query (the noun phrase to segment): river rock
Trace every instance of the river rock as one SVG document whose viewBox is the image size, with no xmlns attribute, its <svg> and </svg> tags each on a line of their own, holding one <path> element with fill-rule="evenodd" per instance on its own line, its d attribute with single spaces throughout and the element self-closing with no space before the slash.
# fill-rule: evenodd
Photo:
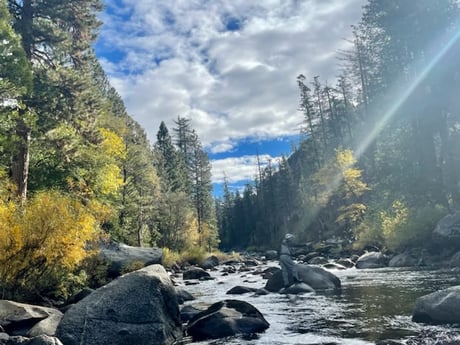
<svg viewBox="0 0 460 345">
<path fill-rule="evenodd" d="M 195 299 L 195 297 L 187 291 L 182 288 L 177 288 L 176 286 L 176 294 L 178 301 L 179 304 L 183 304 L 186 301 L 190 301 Z"/>
<path fill-rule="evenodd" d="M 199 309 L 191 305 L 186 305 L 181 309 L 180 314 L 180 315 L 182 322 L 189 322 L 194 316 L 203 311 L 203 309 Z"/>
<path fill-rule="evenodd" d="M 259 289 L 256 288 L 240 286 L 236 286 L 232 288 L 225 294 L 237 294 L 235 295 L 243 294 L 251 292 L 255 292 Z"/>
<path fill-rule="evenodd" d="M 183 272 L 183 279 L 186 280 L 192 280 L 207 279 L 211 277 L 209 273 L 203 269 L 199 267 L 192 267 Z"/>
<path fill-rule="evenodd" d="M 347 268 L 351 268 L 355 266 L 355 262 L 348 258 L 341 258 L 337 260 L 336 263 L 343 266 Z"/>
<path fill-rule="evenodd" d="M 417 298 L 412 316 L 412 320 L 415 322 L 433 324 L 451 324 L 460 323 L 460 285 L 442 290 Z"/>
<path fill-rule="evenodd" d="M 188 335 L 192 336 L 194 340 L 214 339 L 221 338 L 238 334 L 250 334 L 262 332 L 268 328 L 269 324 L 258 310 L 253 306 L 247 302 L 236 300 L 225 300 L 211 305 L 208 309 L 196 315 L 189 323 L 187 330 Z"/>
<path fill-rule="evenodd" d="M 56 309 L 32 305 L 5 300 L 0 300 L 0 325 L 7 334 L 11 335 L 32 337 L 44 334 L 45 335 L 53 336 L 56 332 L 57 326 L 61 320 L 63 315 L 60 311 Z"/>
<path fill-rule="evenodd" d="M 389 267 L 410 267 L 417 266 L 420 260 L 414 257 L 408 253 L 400 253 L 402 254 L 398 254 L 391 258 L 388 264 Z"/>
<path fill-rule="evenodd" d="M 329 262 L 327 258 L 322 256 L 318 256 L 314 257 L 308 261 L 308 264 L 313 265 L 321 265 L 325 264 Z"/>
<path fill-rule="evenodd" d="M 268 250 L 265 252 L 265 256 L 266 260 L 274 260 L 278 258 L 278 252 L 275 250 Z"/>
<path fill-rule="evenodd" d="M 216 255 L 212 255 L 208 257 L 207 257 L 200 266 L 202 268 L 206 270 L 207 269 L 212 269 L 219 265 L 219 260 Z"/>
<path fill-rule="evenodd" d="M 298 271 L 300 280 L 310 286 L 315 290 L 337 289 L 341 287 L 341 283 L 339 278 L 332 273 L 320 267 L 316 266 L 312 266 L 301 264 L 297 264 Z M 281 269 L 273 275 L 273 276 L 269 278 L 266 284 L 265 289 L 271 292 L 277 292 L 284 286 Z"/>
<path fill-rule="evenodd" d="M 155 248 L 135 247 L 131 246 L 111 240 L 111 241 L 102 243 L 100 246 L 101 255 L 109 262 L 108 275 L 111 277 L 118 277 L 124 269 L 130 266 L 131 264 L 140 262 L 145 266 L 155 264 L 161 264 L 163 253 L 160 248 Z"/>
<path fill-rule="evenodd" d="M 380 252 L 369 252 L 360 256 L 356 262 L 355 267 L 358 269 L 369 269 L 387 267 L 387 259 L 385 255 Z"/>
<path fill-rule="evenodd" d="M 274 274 L 279 271 L 280 271 L 280 268 L 278 267 L 272 266 L 267 268 L 261 272 L 262 278 L 267 279 L 269 279 Z"/>
<path fill-rule="evenodd" d="M 320 267 L 307 265 L 298 265 L 298 272 L 300 280 L 305 283 L 312 287 L 313 289 L 318 290 L 337 289 L 341 287 L 341 283 L 339 278 L 332 273 Z"/>
<path fill-rule="evenodd" d="M 182 327 L 175 289 L 164 267 L 160 265 L 152 265 L 124 275 L 96 290 L 84 299 L 73 305 L 65 314 L 57 330 L 57 336 L 66 345 L 122 345 L 129 344 L 144 345 L 171 344 L 182 337 Z"/>
<path fill-rule="evenodd" d="M 247 267 L 256 267 L 261 265 L 261 262 L 256 259 L 245 259 L 241 262 Z"/>
</svg>

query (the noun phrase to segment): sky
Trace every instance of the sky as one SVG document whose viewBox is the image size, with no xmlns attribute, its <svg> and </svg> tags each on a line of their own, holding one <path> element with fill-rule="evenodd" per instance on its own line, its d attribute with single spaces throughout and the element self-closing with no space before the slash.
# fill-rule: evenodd
<svg viewBox="0 0 460 345">
<path fill-rule="evenodd" d="M 144 128 L 151 143 L 155 142 L 160 122 L 164 121 L 171 133 L 178 116 L 189 118 L 211 159 L 215 195 L 220 195 L 224 176 L 233 189 L 253 181 L 257 172 L 257 155 L 262 166 L 276 163 L 282 155 L 288 155 L 299 140 L 299 134 L 303 124 L 303 114 L 298 111 L 299 95 L 296 78 L 301 73 L 309 80 L 318 75 L 323 83 L 334 84 L 339 71 L 337 52 L 350 47 L 351 26 L 359 22 L 365 0 L 145 0 L 105 0 L 105 11 L 99 16 L 103 22 L 95 48 L 99 59 L 112 84 L 125 102 L 128 113 Z"/>
</svg>

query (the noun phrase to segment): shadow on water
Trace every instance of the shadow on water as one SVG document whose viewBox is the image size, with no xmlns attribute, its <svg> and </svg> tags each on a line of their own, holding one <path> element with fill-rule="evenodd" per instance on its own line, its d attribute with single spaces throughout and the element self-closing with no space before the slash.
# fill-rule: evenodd
<svg viewBox="0 0 460 345">
<path fill-rule="evenodd" d="M 342 290 L 338 293 L 313 293 L 295 296 L 274 293 L 261 296 L 247 294 L 231 297 L 247 301 L 257 307 L 271 325 L 265 333 L 243 337 L 236 337 L 203 342 L 196 342 L 192 344 L 222 345 L 227 344 L 265 344 L 276 345 L 281 344 L 326 345 L 366 345 L 373 344 L 378 340 L 386 339 L 403 340 L 415 336 L 428 329 L 434 332 L 460 332 L 460 327 L 429 326 L 417 324 L 411 321 L 412 310 L 417 297 L 455 285 L 460 285 L 460 272 L 448 269 L 406 269 L 384 268 L 385 269 L 361 270 L 352 269 L 333 272 L 342 280 Z M 216 279 L 185 288 L 198 299 L 187 303 L 192 305 L 201 303 L 208 304 L 230 297 L 226 293 L 232 286 L 241 285 L 262 288 L 266 283 L 259 275 L 246 273 L 224 276 L 217 272 L 213 272 Z"/>
</svg>

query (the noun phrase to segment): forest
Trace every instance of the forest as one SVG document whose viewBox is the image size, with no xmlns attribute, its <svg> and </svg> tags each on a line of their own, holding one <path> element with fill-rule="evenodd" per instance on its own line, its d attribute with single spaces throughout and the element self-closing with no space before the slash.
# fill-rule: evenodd
<svg viewBox="0 0 460 345">
<path fill-rule="evenodd" d="M 300 73 L 297 79 L 299 94 L 299 110 L 303 117 L 303 138 L 293 154 L 258 170 L 257 179 L 240 192 L 231 191 L 226 183 L 223 197 L 217 205 L 221 244 L 224 248 L 276 247 L 283 233 L 292 232 L 303 241 L 321 242 L 330 240 L 357 249 L 371 246 L 392 251 L 401 251 L 431 243 L 431 234 L 438 220 L 443 216 L 458 210 L 460 205 L 460 107 L 458 95 L 459 85 L 459 5 L 457 1 L 441 0 L 404 1 L 398 0 L 385 1 L 369 0 L 363 10 L 362 20 L 353 27 L 352 49 L 337 53 L 341 72 L 335 85 L 329 85 L 316 76 L 308 78 Z"/>
<path fill-rule="evenodd" d="M 353 29 L 352 49 L 337 53 L 342 73 L 333 87 L 316 77 L 298 76 L 299 115 L 303 120 L 302 140 L 291 155 L 260 169 L 257 178 L 242 191 L 231 191 L 226 182 L 222 198 L 213 198 L 210 159 L 189 119 L 178 115 L 171 130 L 159 122 L 156 142 L 150 143 L 143 128 L 128 113 L 121 97 L 111 85 L 93 49 L 101 23 L 97 16 L 103 7 L 100 0 L 31 1 L 0 0 L 0 287 L 3 298 L 38 296 L 58 290 L 65 295 L 88 283 L 92 273 L 88 260 L 101 240 L 109 238 L 134 246 L 155 246 L 171 252 L 262 249 L 276 248 L 284 233 L 292 232 L 302 241 L 320 242 L 334 238 L 349 247 L 362 248 L 370 245 L 395 251 L 425 245 L 438 219 L 458 209 L 460 202 L 460 120 L 458 56 L 459 5 L 453 0 L 387 1 L 369 0 L 363 11 L 362 19 Z"/>
</svg>

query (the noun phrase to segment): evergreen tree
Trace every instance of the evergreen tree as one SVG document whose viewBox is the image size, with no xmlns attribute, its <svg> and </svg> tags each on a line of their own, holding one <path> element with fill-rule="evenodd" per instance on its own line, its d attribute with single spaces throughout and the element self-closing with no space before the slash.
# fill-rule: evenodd
<svg viewBox="0 0 460 345">
<path fill-rule="evenodd" d="M 91 111 L 78 112 L 82 107 L 92 105 L 91 98 L 87 98 L 89 94 L 83 96 L 88 89 L 87 84 L 88 80 L 83 61 L 86 53 L 90 51 L 92 42 L 95 37 L 95 31 L 99 24 L 95 14 L 102 8 L 100 2 L 96 0 L 88 0 L 52 2 L 48 1 L 36 2 L 29 0 L 20 1 L 8 0 L 8 6 L 13 19 L 13 26 L 15 30 L 21 37 L 23 47 L 27 59 L 33 68 L 34 84 L 33 90 L 19 101 L 25 105 L 20 109 L 15 131 L 18 139 L 15 153 L 13 154 L 11 167 L 12 177 L 18 187 L 18 194 L 24 202 L 26 198 L 28 185 L 30 150 L 32 131 L 36 132 L 35 137 L 57 126 L 59 121 L 72 120 L 77 124 L 76 117 L 87 117 Z"/>
<path fill-rule="evenodd" d="M 165 184 L 164 190 L 169 192 L 169 190 L 174 192 L 179 191 L 186 192 L 187 181 L 188 177 L 186 168 L 182 157 L 174 146 L 171 137 L 167 128 L 162 120 L 157 135 L 157 141 L 155 145 L 155 150 L 158 162 L 157 164 L 159 173 Z"/>
<path fill-rule="evenodd" d="M 180 156 L 185 164 L 185 169 L 187 176 L 184 190 L 190 197 L 195 213 L 198 225 L 198 231 L 200 236 L 200 240 L 199 244 L 209 248 L 218 246 L 218 231 L 216 227 L 216 217 L 212 195 L 211 167 L 207 153 L 204 150 L 198 136 L 192 127 L 189 119 L 178 117 L 174 130 L 175 134 L 175 142 Z"/>
<path fill-rule="evenodd" d="M 11 18 L 7 6 L 6 1 L 2 0 L 0 3 L 0 165 L 2 169 L 6 169 L 10 168 L 10 156 L 16 152 L 19 138 L 13 133 L 21 121 L 19 114 L 23 110 L 22 98 L 31 92 L 32 82 L 32 77 L 31 68 L 21 44 L 20 38 L 13 30 L 10 24 Z"/>
</svg>

